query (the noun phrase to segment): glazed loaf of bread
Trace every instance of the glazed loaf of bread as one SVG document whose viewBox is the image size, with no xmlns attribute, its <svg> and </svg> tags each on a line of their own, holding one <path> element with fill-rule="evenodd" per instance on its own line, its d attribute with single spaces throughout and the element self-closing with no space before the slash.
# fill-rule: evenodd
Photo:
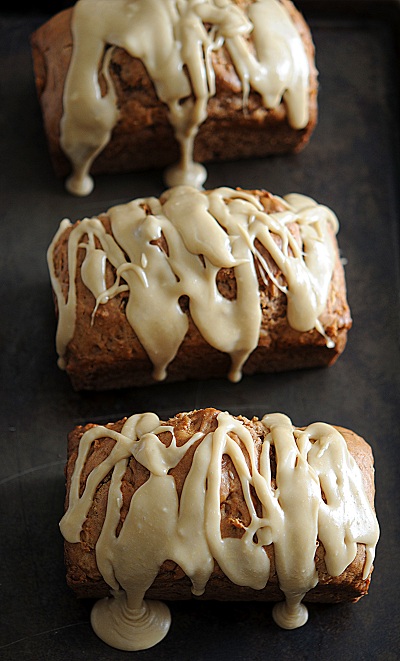
<svg viewBox="0 0 400 661">
<path fill-rule="evenodd" d="M 250 419 L 209 408 L 178 414 L 164 422 L 151 412 L 101 426 L 92 424 L 75 428 L 69 436 L 66 476 L 66 511 L 60 525 L 65 541 L 67 581 L 78 597 L 105 598 L 95 606 L 92 622 L 98 635 L 117 647 L 122 644 L 108 638 L 107 618 L 113 616 L 113 626 L 118 630 L 121 611 L 133 627 L 125 628 L 124 639 L 135 638 L 139 626 L 133 614 L 153 606 L 151 599 L 187 599 L 193 594 L 202 599 L 233 600 L 264 600 L 281 602 L 273 610 L 274 619 L 283 628 L 294 628 L 306 622 L 307 614 L 303 601 L 328 602 L 356 601 L 368 592 L 379 529 L 374 510 L 374 475 L 372 449 L 361 437 L 349 430 L 319 422 L 297 429 L 286 415 L 276 413 Z"/>
<path fill-rule="evenodd" d="M 172 166 L 166 173 L 166 184 L 170 186 L 183 183 L 199 185 L 207 178 L 203 162 L 265 156 L 300 150 L 309 140 L 317 119 L 317 74 L 314 62 L 314 48 L 310 31 L 302 16 L 289 0 L 203 0 L 197 3 L 186 0 L 80 0 L 75 6 L 56 15 L 34 33 L 31 38 L 34 73 L 51 157 L 57 173 L 62 176 L 72 173 L 66 185 L 74 194 L 85 195 L 91 191 L 93 182 L 89 173 L 118 172 Z"/>
<path fill-rule="evenodd" d="M 336 241 L 337 219 L 332 211 L 308 197 L 294 193 L 282 198 L 263 191 L 247 191 L 224 188 L 201 192 L 191 187 L 179 186 L 168 190 L 159 198 L 144 198 L 110 208 L 107 213 L 72 224 L 64 219 L 48 250 L 48 260 L 58 317 L 57 346 L 60 367 L 66 370 L 75 389 L 110 389 L 148 384 L 167 379 L 171 381 L 227 376 L 232 381 L 239 381 L 243 373 L 272 372 L 332 364 L 344 349 L 351 319 L 346 297 L 345 279 Z"/>
</svg>

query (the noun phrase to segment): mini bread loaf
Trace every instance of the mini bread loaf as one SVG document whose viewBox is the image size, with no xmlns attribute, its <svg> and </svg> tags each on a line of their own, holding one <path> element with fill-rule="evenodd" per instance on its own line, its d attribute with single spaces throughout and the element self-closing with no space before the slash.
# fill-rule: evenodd
<svg viewBox="0 0 400 661">
<path fill-rule="evenodd" d="M 207 177 L 203 162 L 255 157 L 299 151 L 308 141 L 317 121 L 317 73 L 314 62 L 314 48 L 309 28 L 302 16 L 289 0 L 112 0 L 80 0 L 75 6 L 54 16 L 33 34 L 31 40 L 35 79 L 50 153 L 56 172 L 61 176 L 71 175 L 67 181 L 68 191 L 84 196 L 93 189 L 91 174 L 128 171 L 171 166 L 166 173 L 166 185 L 191 184 L 200 187 Z"/>
<path fill-rule="evenodd" d="M 66 510 L 60 525 L 65 541 L 67 581 L 78 597 L 100 598 L 92 612 L 92 623 L 96 633 L 108 643 L 123 649 L 142 649 L 158 642 L 168 631 L 170 616 L 166 605 L 153 599 L 188 599 L 193 594 L 200 599 L 276 601 L 272 616 L 282 628 L 295 628 L 307 622 L 307 610 L 302 601 L 337 603 L 356 601 L 368 592 L 379 529 L 374 509 L 374 475 L 372 449 L 361 437 L 349 430 L 319 422 L 296 429 L 286 415 L 276 413 L 252 420 L 210 408 L 179 414 L 164 422 L 153 413 L 137 414 L 113 424 L 78 427 L 70 433 L 68 446 Z"/>
<path fill-rule="evenodd" d="M 346 294 L 344 275 L 335 235 L 338 229 L 337 218 L 331 210 L 306 196 L 294 194 L 280 198 L 264 191 L 247 191 L 224 188 L 201 192 L 192 187 L 178 186 L 166 191 L 160 198 L 144 198 L 113 207 L 105 214 L 72 224 L 65 218 L 48 249 L 48 260 L 58 317 L 57 346 L 60 367 L 66 370 L 75 389 L 109 389 L 145 385 L 166 379 L 170 381 L 228 376 L 231 381 L 239 381 L 243 373 L 272 372 L 332 364 L 344 349 L 351 320 Z"/>
</svg>

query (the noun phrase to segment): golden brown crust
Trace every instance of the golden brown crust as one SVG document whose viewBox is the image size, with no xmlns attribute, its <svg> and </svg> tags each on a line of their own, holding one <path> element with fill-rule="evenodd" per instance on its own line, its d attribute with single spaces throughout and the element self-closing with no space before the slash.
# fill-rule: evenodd
<svg viewBox="0 0 400 661">
<path fill-rule="evenodd" d="M 76 281 L 77 301 L 75 334 L 68 346 L 65 358 L 67 372 L 75 390 L 92 389 L 101 390 L 145 385 L 153 383 L 151 362 L 127 320 L 125 313 L 127 292 L 119 294 L 104 306 L 99 306 L 93 324 L 92 317 L 95 302 L 93 296 L 81 281 L 79 267 Z M 262 320 L 258 346 L 249 357 L 243 369 L 244 374 L 264 373 L 332 365 L 345 348 L 348 330 L 352 323 L 346 296 L 344 272 L 336 246 L 336 261 L 326 308 L 321 320 L 328 336 L 334 343 L 334 348 L 328 348 L 324 337 L 315 330 L 300 333 L 289 326 L 286 316 L 287 302 L 286 295 L 270 280 L 267 285 L 259 276 L 260 303 L 262 308 Z M 168 368 L 167 382 L 196 378 L 226 377 L 229 370 L 230 360 L 229 356 L 213 348 L 205 341 L 192 321 L 184 299 L 182 305 L 188 317 L 189 329 L 175 358 Z M 67 243 L 72 226 L 63 233 L 55 247 L 54 254 L 55 273 L 67 295 L 69 279 L 67 253 Z M 235 286 L 233 272 L 228 269 L 221 269 L 218 275 L 218 288 L 223 296 L 234 297 Z M 265 191 L 249 191 L 259 198 L 268 213 L 281 209 L 280 199 Z M 278 280 L 282 277 L 280 271 L 266 250 L 259 246 L 272 271 Z M 105 214 L 100 219 L 108 231 L 111 231 L 109 220 Z M 78 254 L 78 266 L 82 262 L 85 252 L 83 248 Z M 291 230 L 300 242 L 297 225 L 293 224 Z M 115 280 L 108 262 L 110 283 Z"/>
<path fill-rule="evenodd" d="M 317 73 L 314 60 L 314 45 L 306 21 L 289 0 L 280 0 L 287 8 L 303 40 L 310 66 L 309 124 L 302 130 L 292 129 L 287 121 L 286 110 L 283 103 L 275 110 L 265 109 L 258 94 L 251 91 L 246 112 L 243 112 L 243 100 L 240 82 L 224 47 L 212 54 L 216 77 L 216 94 L 209 102 L 207 119 L 201 126 L 195 142 L 194 157 L 196 161 L 205 162 L 236 159 L 299 151 L 308 143 L 317 121 Z M 168 119 L 167 107 L 158 99 L 151 81 L 142 62 L 120 48 L 116 48 L 111 59 L 110 72 L 116 91 L 120 116 L 110 142 L 95 161 L 91 170 L 93 174 L 130 171 L 163 167 L 177 160 L 179 153 L 178 146 Z M 33 65 L 37 91 L 42 111 L 44 127 L 54 168 L 58 176 L 65 176 L 70 170 L 70 164 L 60 148 L 60 123 L 62 112 L 62 94 L 72 52 L 71 8 L 58 13 L 31 35 Z M 236 138 L 240 131 L 241 139 Z"/>
<path fill-rule="evenodd" d="M 65 543 L 65 559 L 67 570 L 67 583 L 79 597 L 100 598 L 109 595 L 109 589 L 97 568 L 95 556 L 95 545 L 103 525 L 107 501 L 109 475 L 98 488 L 82 532 L 80 543 Z M 363 544 L 358 545 L 356 558 L 339 577 L 333 577 L 328 574 L 325 566 L 323 545 L 319 544 L 316 551 L 316 563 L 319 579 L 317 586 L 307 594 L 306 601 L 333 603 L 345 601 L 356 601 L 368 592 L 370 576 L 364 581 L 362 574 L 365 561 L 365 549 Z M 240 485 L 239 479 L 228 457 L 223 458 L 221 486 L 221 533 L 223 537 L 241 536 L 241 528 L 249 523 L 248 512 Z M 270 577 L 266 587 L 261 591 L 235 585 L 227 578 L 216 564 L 202 599 L 235 600 L 256 600 L 275 601 L 283 599 L 275 569 L 273 545 L 265 547 L 271 562 Z M 162 566 L 157 578 L 147 594 L 149 598 L 164 599 L 187 599 L 191 597 L 191 584 L 178 565 L 168 560 Z M 218 410 L 210 408 L 179 414 L 165 422 L 173 426 L 177 445 L 182 445 L 195 433 L 200 431 L 205 435 L 216 428 Z M 372 506 L 374 505 L 374 473 L 372 450 L 364 439 L 348 429 L 337 427 L 345 439 L 350 453 L 362 471 L 365 491 Z M 122 482 L 123 503 L 120 520 L 125 518 L 132 495 L 148 477 L 148 471 L 132 457 Z M 66 475 L 67 490 L 66 507 L 68 506 L 68 492 L 81 437 L 85 431 L 95 425 L 88 425 L 84 427 L 76 427 L 69 436 Z M 87 461 L 82 480 L 82 486 L 93 468 L 107 456 L 115 442 L 105 438 L 95 442 Z M 194 444 L 181 461 L 171 472 L 176 482 L 178 496 L 191 465 L 193 454 L 198 444 Z M 260 451 L 265 431 L 257 418 L 250 420 L 242 416 L 238 416 L 253 436 L 256 450 Z M 124 420 L 106 426 L 120 432 Z M 169 444 L 169 434 L 165 433 L 158 436 L 164 443 Z M 272 455 L 271 460 L 272 480 L 275 474 L 274 459 Z"/>
</svg>

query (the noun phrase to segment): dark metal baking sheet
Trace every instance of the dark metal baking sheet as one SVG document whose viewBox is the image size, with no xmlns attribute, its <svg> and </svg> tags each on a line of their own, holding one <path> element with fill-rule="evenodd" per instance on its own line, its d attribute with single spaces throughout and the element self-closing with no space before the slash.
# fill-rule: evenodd
<svg viewBox="0 0 400 661">
<path fill-rule="evenodd" d="M 0 657 L 6 661 L 21 659 L 85 660 L 126 659 L 128 654 L 107 647 L 93 634 L 89 622 L 90 603 L 78 602 L 65 585 L 62 540 L 57 525 L 63 510 L 66 434 L 77 422 L 114 420 L 128 413 L 155 410 L 162 416 L 207 405 L 249 415 L 284 410 L 298 426 L 318 419 L 351 427 L 371 442 L 376 460 L 377 507 L 381 531 L 370 594 L 355 605 L 311 606 L 308 624 L 297 631 L 282 631 L 272 622 L 270 604 L 172 603 L 172 626 L 167 638 L 153 649 L 133 654 L 132 659 L 211 659 L 376 659 L 394 661 L 400 655 L 399 560 L 400 419 L 399 410 L 399 177 L 398 33 L 400 22 L 399 2 L 333 1 L 298 2 L 310 21 L 316 46 L 320 81 L 320 117 L 318 127 L 307 149 L 300 155 L 210 166 L 207 186 L 265 187 L 278 194 L 301 191 L 334 208 L 341 222 L 340 245 L 345 260 L 349 299 L 354 320 L 347 349 L 336 365 L 328 369 L 246 378 L 237 386 L 224 381 L 198 382 L 107 393 L 74 394 L 64 374 L 57 369 L 54 345 L 55 321 L 45 258 L 46 249 L 61 219 L 95 214 L 131 197 L 160 194 L 164 186 L 159 172 L 98 178 L 94 194 L 84 199 L 71 198 L 51 171 L 34 87 L 28 39 L 30 32 L 47 18 L 47 14 L 32 11 L 28 14 L 4 13 L 1 18 L 0 60 L 1 72 L 0 110 L 2 131 L 1 248 L 1 398 L 0 527 Z"/>
</svg>

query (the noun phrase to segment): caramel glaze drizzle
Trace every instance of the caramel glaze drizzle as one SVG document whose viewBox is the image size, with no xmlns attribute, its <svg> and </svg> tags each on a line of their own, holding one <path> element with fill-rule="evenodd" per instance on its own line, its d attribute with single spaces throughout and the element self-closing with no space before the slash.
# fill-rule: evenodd
<svg viewBox="0 0 400 661">
<path fill-rule="evenodd" d="M 365 544 L 364 581 L 370 574 L 380 529 L 373 508 L 366 494 L 360 469 L 349 452 L 344 438 L 336 428 L 324 423 L 314 423 L 303 429 L 295 428 L 286 415 L 276 413 L 263 416 L 264 437 L 259 457 L 252 435 L 242 420 L 224 412 L 218 412 L 216 431 L 194 433 L 182 446 L 177 444 L 173 426 L 162 424 L 154 413 L 137 414 L 127 419 L 120 433 L 100 426 L 92 427 L 82 436 L 70 486 L 68 508 L 60 524 L 62 534 L 68 542 L 79 543 L 82 529 L 99 482 L 112 470 L 105 520 L 96 547 L 96 561 L 100 572 L 112 591 L 112 596 L 96 602 L 91 619 L 95 632 L 110 645 L 127 650 L 145 649 L 159 642 L 168 632 L 171 614 L 164 603 L 143 598 L 166 559 L 176 562 L 191 580 L 193 595 L 203 594 L 216 561 L 226 576 L 235 584 L 262 591 L 270 577 L 270 561 L 264 547 L 273 543 L 276 571 L 284 600 L 273 607 L 273 618 L 279 626 L 290 629 L 302 626 L 309 617 L 302 598 L 318 583 L 315 555 L 318 540 L 324 545 L 326 569 L 331 576 L 339 576 L 355 558 L 358 543 Z M 226 454 L 233 462 L 251 520 L 240 538 L 222 538 L 220 500 L 222 458 Z M 117 536 L 122 501 L 121 482 L 131 456 L 148 469 L 150 476 L 133 494 L 126 516 Z M 81 474 L 93 442 L 104 437 L 113 439 L 115 444 L 110 454 L 91 471 L 81 494 Z M 179 498 L 174 478 L 170 473 L 194 443 L 198 443 Z M 271 479 L 270 449 L 274 446 L 276 466 L 275 485 Z M 158 437 L 168 431 L 172 440 L 167 447 Z M 257 513 L 251 488 L 261 504 L 261 512 Z"/>
<path fill-rule="evenodd" d="M 75 195 L 87 195 L 93 190 L 93 180 L 89 173 L 93 161 L 108 143 L 119 116 L 116 94 L 109 72 L 109 63 L 114 47 L 122 47 L 133 57 L 141 59 L 154 85 L 158 98 L 168 106 L 170 122 L 181 150 L 180 162 L 168 168 L 165 179 L 168 187 L 186 183 L 201 188 L 207 176 L 204 166 L 193 161 L 193 146 L 199 127 L 206 118 L 208 101 L 216 92 L 211 53 L 225 45 L 242 86 L 244 109 L 250 88 L 259 93 L 265 108 L 276 108 L 283 100 L 287 109 L 288 121 L 296 129 L 303 129 L 308 123 L 309 66 L 302 40 L 285 7 L 277 0 L 255 0 L 246 11 L 230 0 L 107 0 L 79 0 L 74 7 L 72 23 L 73 46 L 72 57 L 64 88 L 60 143 L 74 170 L 65 185 Z M 99 80 L 101 75 L 106 84 L 106 93 L 102 93 Z M 250 48 L 248 38 L 250 34 L 254 50 Z"/>
<path fill-rule="evenodd" d="M 188 296 L 190 314 L 203 338 L 213 347 L 230 355 L 231 361 L 229 379 L 237 383 L 241 378 L 243 365 L 258 343 L 262 315 L 255 258 L 264 277 L 273 281 L 287 296 L 287 320 L 291 327 L 301 332 L 317 329 L 325 337 L 328 348 L 334 344 L 325 334 L 319 318 L 325 308 L 335 261 L 332 233 L 338 230 L 338 220 L 331 210 L 306 196 L 294 194 L 279 198 L 282 211 L 268 214 L 255 195 L 226 187 L 204 192 L 187 186 L 177 186 L 165 192 L 161 198 L 144 198 L 111 208 L 107 213 L 111 221 L 112 234 L 108 234 L 99 218 L 86 218 L 74 226 L 68 238 L 69 290 L 66 298 L 55 272 L 53 252 L 59 238 L 71 224 L 69 220 L 62 221 L 47 253 L 53 289 L 57 297 L 59 317 L 56 342 L 60 368 L 65 367 L 64 357 L 68 345 L 74 334 L 76 318 L 76 297 L 77 251 L 82 245 L 87 252 L 81 268 L 81 278 L 96 300 L 93 315 L 94 324 L 96 310 L 122 291 L 129 291 L 126 317 L 153 364 L 154 380 L 166 379 L 168 366 L 177 353 L 188 329 L 188 317 L 179 305 L 180 296 Z M 236 297 L 229 301 L 218 290 L 216 277 L 221 268 L 233 268 L 236 281 Z M 256 240 L 267 250 L 283 275 L 286 283 L 277 282 L 267 263 L 257 251 Z M 110 287 L 106 287 L 105 274 L 107 259 L 116 271 L 115 281 Z M 288 227 L 292 222 L 298 225 L 302 246 L 298 242 Z M 161 250 L 158 243 L 162 236 L 168 244 L 168 252 Z M 280 247 L 275 239 L 280 237 Z"/>
</svg>

